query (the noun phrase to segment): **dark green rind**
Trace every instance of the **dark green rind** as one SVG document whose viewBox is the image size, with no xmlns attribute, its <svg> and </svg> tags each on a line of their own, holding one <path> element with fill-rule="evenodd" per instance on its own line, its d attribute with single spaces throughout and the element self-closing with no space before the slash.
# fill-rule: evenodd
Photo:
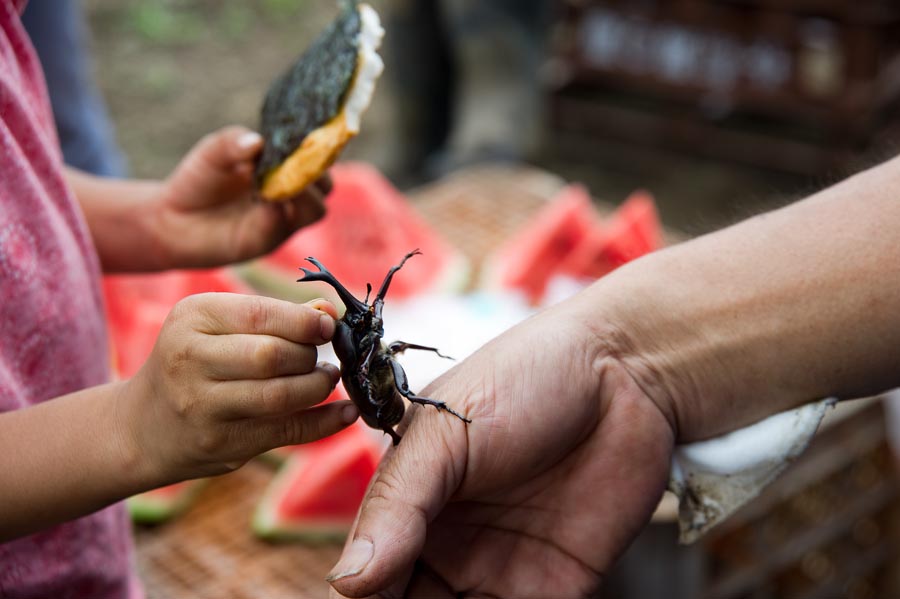
<svg viewBox="0 0 900 599">
<path fill-rule="evenodd" d="M 346 526 L 328 526 L 316 525 L 312 519 L 306 525 L 295 522 L 279 522 L 276 515 L 270 511 L 265 502 L 257 508 L 253 518 L 251 528 L 257 538 L 273 543 L 300 543 L 318 546 L 332 544 L 341 544 L 345 542 L 351 526 L 349 521 Z"/>
<path fill-rule="evenodd" d="M 341 13 L 285 73 L 272 83 L 262 107 L 260 131 L 266 142 L 256 168 L 257 185 L 261 185 L 263 177 L 276 168 L 297 149 L 307 135 L 328 122 L 340 112 L 354 77 L 358 61 L 358 40 L 362 25 L 356 1 L 343 1 Z"/>
<path fill-rule="evenodd" d="M 135 524 L 155 525 L 164 523 L 186 512 L 193 504 L 199 493 L 206 485 L 207 481 L 203 479 L 195 481 L 184 489 L 179 495 L 169 498 L 161 498 L 140 494 L 127 499 L 126 504 L 130 517 Z"/>
</svg>

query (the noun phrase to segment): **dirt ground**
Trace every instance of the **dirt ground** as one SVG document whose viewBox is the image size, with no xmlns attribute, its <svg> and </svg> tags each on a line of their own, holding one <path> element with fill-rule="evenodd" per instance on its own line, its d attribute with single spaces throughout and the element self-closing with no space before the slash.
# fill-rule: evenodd
<svg viewBox="0 0 900 599">
<path fill-rule="evenodd" d="M 335 13 L 335 0 L 163 0 L 152 2 L 137 0 L 84 0 L 91 28 L 97 79 L 109 105 L 119 140 L 128 157 L 132 174 L 143 177 L 163 177 L 193 143 L 208 132 L 232 122 L 256 127 L 259 107 L 268 83 L 296 56 Z M 538 165 L 554 171 L 568 179 L 586 182 L 596 197 L 617 204 L 634 188 L 643 187 L 655 192 L 667 224 L 693 234 L 712 229 L 752 212 L 815 188 L 819 182 L 664 152 L 643 152 L 639 160 L 626 157 L 616 148 L 556 151 L 557 144 L 548 144 L 537 158 Z M 392 174 L 396 144 L 403 143 L 392 134 L 393 90 L 383 80 L 365 123 L 363 134 L 351 144 L 345 156 L 367 160 Z M 388 0 L 377 0 L 372 3 L 381 11 Z M 544 131 L 545 137 L 552 138 L 553 131 Z"/>
</svg>

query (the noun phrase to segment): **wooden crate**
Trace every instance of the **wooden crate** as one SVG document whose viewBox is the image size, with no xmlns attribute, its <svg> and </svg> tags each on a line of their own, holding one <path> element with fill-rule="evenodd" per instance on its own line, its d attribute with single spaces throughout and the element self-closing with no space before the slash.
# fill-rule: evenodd
<svg viewBox="0 0 900 599">
<path fill-rule="evenodd" d="M 885 127 L 900 92 L 900 3 L 879 0 L 843 1 L 787 0 L 674 0 L 666 3 L 617 0 L 568 0 L 561 3 L 552 46 L 551 93 L 552 121 L 557 128 L 595 135 L 665 144 L 791 171 L 816 172 L 844 162 Z"/>
<path fill-rule="evenodd" d="M 693 546 L 676 546 L 677 527 L 672 523 L 656 522 L 645 532 L 610 576 L 611 587 L 602 597 L 666 597 L 670 599 L 828 599 L 834 597 L 868 599 L 900 596 L 898 581 L 900 498 L 896 461 L 886 442 L 883 413 L 880 402 L 841 406 L 844 416 L 830 419 L 797 461 L 757 498 Z"/>
</svg>

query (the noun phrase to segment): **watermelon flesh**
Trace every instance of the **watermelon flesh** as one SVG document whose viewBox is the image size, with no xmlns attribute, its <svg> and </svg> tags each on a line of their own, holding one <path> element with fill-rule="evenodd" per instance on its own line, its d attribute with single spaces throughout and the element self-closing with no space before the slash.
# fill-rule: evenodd
<svg viewBox="0 0 900 599">
<path fill-rule="evenodd" d="M 579 280 L 595 280 L 628 262 L 660 248 L 663 244 L 663 231 L 652 196 L 644 191 L 635 192 L 608 218 L 602 220 L 594 205 L 588 192 L 583 186 L 571 185 L 565 188 L 522 229 L 488 258 L 482 280 L 485 287 L 498 287 L 522 292 L 534 307 L 544 302 L 549 284 L 558 276 Z"/>
<path fill-rule="evenodd" d="M 258 456 L 261 461 L 275 467 L 283 466 L 294 452 L 302 451 L 312 446 L 327 444 L 339 438 L 343 435 L 353 434 L 349 431 L 354 427 L 350 428 L 330 436 L 308 444 L 283 446 L 271 450 L 259 456 Z M 320 405 L 347 399 L 347 395 L 343 388 L 343 383 L 339 382 L 337 386 Z"/>
<path fill-rule="evenodd" d="M 185 481 L 143 493 L 129 498 L 126 502 L 127 507 L 133 521 L 139 524 L 159 524 L 170 520 L 186 511 L 194 502 L 198 494 L 207 483 L 207 479 L 199 479 Z"/>
<path fill-rule="evenodd" d="M 327 214 L 322 220 L 298 232 L 275 252 L 244 269 L 245 279 L 278 297 L 292 298 L 316 284 L 298 286 L 295 282 L 301 275 L 298 268 L 310 266 L 306 258 L 312 256 L 319 260 L 355 295 L 364 299 L 368 283 L 377 289 L 388 270 L 412 250 L 419 249 L 422 254 L 409 261 L 393 279 L 389 295 L 396 299 L 432 292 L 459 290 L 466 284 L 469 269 L 466 259 L 423 220 L 404 196 L 371 165 L 349 162 L 336 165 L 331 170 L 333 190 L 326 200 Z M 323 285 L 319 292 L 330 298 L 331 289 Z"/>
<path fill-rule="evenodd" d="M 332 438 L 304 446 L 298 446 L 272 481 L 254 515 L 253 530 L 260 538 L 276 541 L 300 541 L 310 543 L 319 543 L 343 540 L 348 533 L 380 459 L 381 447 L 361 425 L 357 424 Z"/>
<path fill-rule="evenodd" d="M 560 264 L 559 271 L 572 277 L 593 280 L 601 277 L 631 261 L 663 247 L 663 238 L 662 227 L 653 198 L 647 191 L 635 191 L 600 227 L 595 228 L 571 254 Z"/>
<path fill-rule="evenodd" d="M 579 185 L 570 185 L 565 188 L 546 206 L 539 211 L 524 227 L 489 258 L 483 275 L 489 286 L 498 286 L 504 289 L 517 289 L 525 293 L 530 303 L 538 305 L 552 276 L 557 272 L 560 264 L 599 226 L 598 217 L 587 189 Z"/>
<path fill-rule="evenodd" d="M 251 293 L 250 289 L 229 269 L 170 271 L 162 273 L 133 275 L 111 275 L 104 277 L 103 285 L 106 304 L 107 321 L 113 350 L 114 370 L 120 378 L 128 378 L 134 375 L 150 355 L 164 321 L 177 302 L 190 295 L 207 292 Z"/>
</svg>

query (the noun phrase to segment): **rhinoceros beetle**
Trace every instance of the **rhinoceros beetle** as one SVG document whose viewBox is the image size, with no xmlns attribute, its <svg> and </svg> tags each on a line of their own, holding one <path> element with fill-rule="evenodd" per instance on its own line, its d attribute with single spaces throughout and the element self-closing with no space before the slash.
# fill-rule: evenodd
<svg viewBox="0 0 900 599">
<path fill-rule="evenodd" d="M 345 313 L 337 323 L 332 345 L 341 363 L 341 377 L 348 395 L 358 408 L 365 423 L 373 428 L 382 430 L 391 437 L 395 446 L 402 438 L 393 428 L 404 418 L 405 406 L 401 397 L 418 404 L 429 405 L 452 414 L 467 423 L 472 422 L 452 409 L 444 402 L 418 396 L 410 390 L 406 373 L 394 357 L 408 350 L 430 351 L 446 359 L 436 348 L 397 341 L 386 346 L 382 341 L 384 334 L 382 314 L 384 299 L 394 275 L 411 257 L 422 254 L 418 249 L 407 254 L 400 263 L 389 270 L 376 296 L 370 305 L 371 285 L 367 285 L 367 295 L 364 303 L 352 295 L 321 262 L 312 257 L 306 259 L 319 270 L 315 272 L 305 268 L 299 269 L 306 275 L 297 282 L 321 281 L 333 287 L 346 307 Z"/>
</svg>

